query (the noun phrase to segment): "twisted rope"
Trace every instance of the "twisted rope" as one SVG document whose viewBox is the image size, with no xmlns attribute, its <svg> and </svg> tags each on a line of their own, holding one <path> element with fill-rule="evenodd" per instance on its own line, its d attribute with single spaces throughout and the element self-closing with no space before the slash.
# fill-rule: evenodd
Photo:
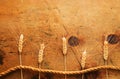
<svg viewBox="0 0 120 79">
<path fill-rule="evenodd" d="M 116 70 L 120 70 L 120 67 L 118 66 L 100 66 L 87 69 L 78 71 L 61 71 L 53 70 L 45 69 L 41 69 L 29 66 L 20 66 L 22 65 L 14 67 L 13 67 L 5 71 L 0 73 L 0 77 L 5 76 L 3 75 L 7 75 L 7 74 L 20 69 L 30 70 L 38 72 L 48 73 L 59 74 L 64 74 L 65 76 L 65 74 L 69 75 L 74 74 L 82 74 L 90 72 L 99 70 L 104 69 Z"/>
</svg>

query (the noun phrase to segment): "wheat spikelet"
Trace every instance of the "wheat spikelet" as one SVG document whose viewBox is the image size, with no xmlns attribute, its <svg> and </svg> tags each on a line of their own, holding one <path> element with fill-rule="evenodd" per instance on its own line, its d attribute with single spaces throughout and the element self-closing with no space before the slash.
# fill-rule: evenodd
<svg viewBox="0 0 120 79">
<path fill-rule="evenodd" d="M 63 42 L 63 54 L 66 55 L 67 53 L 67 42 L 65 37 L 62 38 Z"/>
<path fill-rule="evenodd" d="M 24 37 L 23 34 L 21 34 L 19 40 L 18 50 L 20 54 L 22 51 L 23 45 L 23 41 Z"/>
<path fill-rule="evenodd" d="M 85 67 L 86 59 L 86 50 L 85 50 L 82 55 L 81 64 L 82 69 L 86 68 Z"/>
<path fill-rule="evenodd" d="M 43 54 L 45 46 L 44 44 L 39 45 L 41 46 L 40 51 L 39 49 L 38 59 L 38 63 L 41 63 L 43 60 Z"/>
<path fill-rule="evenodd" d="M 104 50 L 103 49 L 104 55 L 104 60 L 107 61 L 108 57 L 108 41 L 105 40 L 104 42 L 104 46 L 103 48 Z"/>
</svg>

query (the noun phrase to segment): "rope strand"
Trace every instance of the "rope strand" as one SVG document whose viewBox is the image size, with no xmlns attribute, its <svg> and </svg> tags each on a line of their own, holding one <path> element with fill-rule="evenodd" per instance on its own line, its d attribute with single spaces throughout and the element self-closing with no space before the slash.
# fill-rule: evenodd
<svg viewBox="0 0 120 79">
<path fill-rule="evenodd" d="M 0 73 L 0 77 L 1 77 L 8 74 L 9 73 L 10 73 L 19 69 L 23 69 L 28 70 L 39 72 L 48 73 L 59 74 L 63 74 L 66 75 L 64 74 L 69 75 L 73 74 L 71 75 L 78 74 L 82 74 L 95 71 L 103 69 L 117 70 L 119 70 L 120 72 L 120 67 L 118 66 L 110 66 L 106 65 L 108 66 L 100 66 L 87 69 L 78 71 L 61 71 L 53 70 L 45 69 L 41 69 L 29 66 L 17 66 L 9 69 L 5 71 Z"/>
</svg>

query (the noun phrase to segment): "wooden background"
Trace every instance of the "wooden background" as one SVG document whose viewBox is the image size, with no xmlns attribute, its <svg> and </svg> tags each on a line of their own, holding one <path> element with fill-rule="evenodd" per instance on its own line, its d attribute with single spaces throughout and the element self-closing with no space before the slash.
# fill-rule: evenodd
<svg viewBox="0 0 120 79">
<path fill-rule="evenodd" d="M 104 35 L 115 34 L 120 35 L 119 29 L 120 27 L 120 0 L 0 0 L 0 72 L 2 72 L 12 67 L 20 65 L 19 64 L 18 52 L 17 48 L 19 37 L 19 36 L 22 32 L 25 36 L 24 42 L 24 46 L 22 54 L 23 65 L 35 67 L 38 67 L 37 58 L 38 56 L 39 46 L 41 43 L 45 43 L 46 48 L 45 49 L 44 56 L 44 60 L 42 64 L 42 69 L 64 70 L 64 61 L 62 51 L 62 37 L 64 36 L 68 39 L 72 36 L 76 36 L 79 40 L 79 45 L 75 46 L 72 46 L 68 44 L 67 65 L 67 70 L 81 70 L 81 68 L 80 64 L 82 52 L 86 49 L 87 53 L 86 68 L 89 68 L 97 66 L 104 65 L 103 54 L 103 41 Z M 109 65 L 120 66 L 120 46 L 119 42 L 116 44 L 109 44 L 109 54 L 108 63 Z M 85 77 L 85 79 L 106 79 L 105 74 L 105 70 L 99 70 L 99 71 L 87 73 Z M 64 75 L 59 75 L 44 73 L 40 73 L 42 74 L 42 78 L 40 79 L 64 79 Z M 24 79 L 38 79 L 37 76 L 38 72 L 34 72 L 26 70 L 24 70 Z M 0 78 L 1 79 L 20 79 L 20 71 L 16 71 Z M 120 72 L 118 71 L 111 71 L 110 69 L 109 74 L 109 79 L 120 79 Z M 67 79 L 81 79 L 81 75 L 71 75 L 67 77 L 69 78 Z"/>
</svg>

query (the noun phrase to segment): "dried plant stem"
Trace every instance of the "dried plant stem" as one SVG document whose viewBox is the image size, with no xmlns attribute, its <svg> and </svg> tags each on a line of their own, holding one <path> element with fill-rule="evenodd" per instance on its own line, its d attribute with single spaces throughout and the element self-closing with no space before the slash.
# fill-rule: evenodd
<svg viewBox="0 0 120 79">
<path fill-rule="evenodd" d="M 23 70 L 21 68 L 20 71 L 21 79 L 23 79 Z M 20 61 L 20 65 L 22 65 L 22 61 L 21 54 L 19 56 Z"/>
<path fill-rule="evenodd" d="M 23 43 L 23 39 L 24 37 L 22 33 L 20 36 L 18 49 L 19 53 L 19 61 L 21 66 L 22 64 L 22 58 L 21 54 L 22 54 Z M 21 74 L 21 79 L 23 79 L 23 73 L 22 68 L 20 72 Z"/>
<path fill-rule="evenodd" d="M 40 69 L 41 68 L 41 64 L 40 63 L 38 68 Z M 38 79 L 40 79 L 40 73 L 39 71 L 39 75 Z"/>
<path fill-rule="evenodd" d="M 65 37 L 62 38 L 63 42 L 63 49 L 64 61 L 64 69 L 66 72 L 67 69 L 67 65 L 66 67 L 67 63 L 66 59 L 67 55 L 67 42 Z M 67 79 L 67 75 L 65 73 L 65 79 Z"/>
<path fill-rule="evenodd" d="M 108 53 L 108 40 L 107 42 L 105 38 L 104 44 L 104 48 L 103 46 L 104 52 L 104 59 L 105 65 L 109 65 L 107 63 L 109 51 Z M 108 70 L 106 68 L 106 79 L 108 79 Z"/>
<path fill-rule="evenodd" d="M 66 56 L 64 56 L 64 66 L 65 72 L 67 68 L 66 67 L 67 62 L 66 61 Z M 65 75 L 65 79 L 67 79 L 67 75 Z"/>
<path fill-rule="evenodd" d="M 82 55 L 81 63 L 82 71 L 85 67 L 86 59 L 86 50 L 85 50 Z M 84 74 L 82 74 L 82 79 L 84 79 Z"/>
<path fill-rule="evenodd" d="M 82 74 L 82 79 L 84 79 L 84 74 Z"/>
<path fill-rule="evenodd" d="M 82 75 L 82 79 L 84 79 L 84 72 Z M 84 68 L 81 69 L 84 70 Z"/>
<path fill-rule="evenodd" d="M 38 57 L 38 68 L 41 69 L 41 64 L 43 60 L 43 55 L 45 46 L 44 45 L 43 43 L 42 45 L 41 43 L 39 52 Z M 39 79 L 40 79 L 40 71 L 39 73 Z"/>
<path fill-rule="evenodd" d="M 106 70 L 106 79 L 108 79 L 108 69 L 104 69 Z M 107 65 L 107 61 L 105 61 L 105 65 Z"/>
</svg>

